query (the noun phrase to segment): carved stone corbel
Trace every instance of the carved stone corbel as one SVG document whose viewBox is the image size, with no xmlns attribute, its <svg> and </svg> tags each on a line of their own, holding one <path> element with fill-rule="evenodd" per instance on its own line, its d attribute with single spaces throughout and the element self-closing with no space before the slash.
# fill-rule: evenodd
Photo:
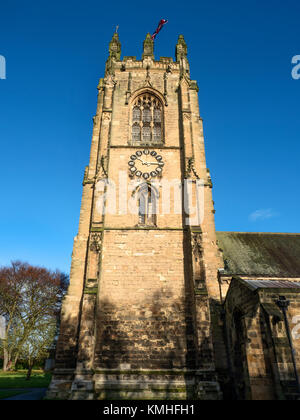
<svg viewBox="0 0 300 420">
<path fill-rule="evenodd" d="M 110 121 L 111 119 L 111 112 L 107 111 L 103 111 L 102 117 L 103 121 Z"/>
<path fill-rule="evenodd" d="M 195 260 L 197 263 L 201 259 L 203 254 L 202 239 L 202 233 L 200 232 L 192 232 L 192 249 Z"/>
<path fill-rule="evenodd" d="M 187 112 L 183 112 L 183 119 L 186 120 L 190 121 L 191 119 L 191 113 L 186 111 Z"/>
<path fill-rule="evenodd" d="M 94 252 L 98 253 L 101 251 L 102 239 L 102 234 L 100 233 L 92 233 L 90 236 L 90 250 Z"/>
</svg>

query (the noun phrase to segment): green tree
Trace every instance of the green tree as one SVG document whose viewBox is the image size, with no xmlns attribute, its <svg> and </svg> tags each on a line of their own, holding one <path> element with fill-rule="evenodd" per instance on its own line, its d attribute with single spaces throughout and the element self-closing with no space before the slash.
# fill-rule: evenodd
<svg viewBox="0 0 300 420">
<path fill-rule="evenodd" d="M 27 378 L 25 379 L 29 380 L 31 376 L 32 369 L 35 364 L 47 358 L 55 337 L 57 324 L 55 319 L 48 319 L 50 320 L 43 321 L 37 324 L 35 329 L 30 333 L 27 339 L 23 344 L 20 350 L 20 358 L 23 360 L 27 360 L 28 365 Z"/>
</svg>

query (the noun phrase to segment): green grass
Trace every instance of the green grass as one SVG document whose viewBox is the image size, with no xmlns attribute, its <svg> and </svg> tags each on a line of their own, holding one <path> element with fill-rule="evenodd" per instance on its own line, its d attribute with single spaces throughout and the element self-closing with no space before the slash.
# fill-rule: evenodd
<svg viewBox="0 0 300 420">
<path fill-rule="evenodd" d="M 26 382 L 26 370 L 22 370 L 14 372 L 0 372 L 0 389 L 31 388 L 45 388 L 49 385 L 51 378 L 51 374 L 47 373 L 46 374 L 42 371 L 33 371 L 30 380 Z"/>
<path fill-rule="evenodd" d="M 17 395 L 27 393 L 23 391 L 16 391 L 10 390 L 12 391 L 1 391 L 0 389 L 0 400 L 3 399 L 15 396 Z"/>
</svg>

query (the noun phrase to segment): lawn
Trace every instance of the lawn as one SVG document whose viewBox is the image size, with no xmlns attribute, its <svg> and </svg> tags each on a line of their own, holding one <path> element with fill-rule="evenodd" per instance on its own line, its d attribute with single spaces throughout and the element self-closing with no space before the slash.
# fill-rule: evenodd
<svg viewBox="0 0 300 420">
<path fill-rule="evenodd" d="M 49 385 L 51 378 L 51 374 L 40 371 L 33 371 L 30 380 L 26 382 L 26 370 L 21 370 L 14 372 L 0 372 L 0 389 L 29 388 L 45 388 Z"/>
</svg>

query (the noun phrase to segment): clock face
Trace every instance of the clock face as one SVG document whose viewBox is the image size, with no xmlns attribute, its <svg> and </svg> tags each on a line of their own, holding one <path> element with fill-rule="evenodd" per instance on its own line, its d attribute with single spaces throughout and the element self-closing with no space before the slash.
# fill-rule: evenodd
<svg viewBox="0 0 300 420">
<path fill-rule="evenodd" d="M 161 155 L 154 151 L 150 151 L 146 149 L 147 150 L 141 151 L 136 151 L 136 153 L 130 156 L 130 159 L 128 163 L 130 173 L 134 176 L 134 175 L 139 178 L 143 178 L 147 180 L 151 178 L 154 178 L 161 175 L 164 165 L 163 159 Z"/>
</svg>

